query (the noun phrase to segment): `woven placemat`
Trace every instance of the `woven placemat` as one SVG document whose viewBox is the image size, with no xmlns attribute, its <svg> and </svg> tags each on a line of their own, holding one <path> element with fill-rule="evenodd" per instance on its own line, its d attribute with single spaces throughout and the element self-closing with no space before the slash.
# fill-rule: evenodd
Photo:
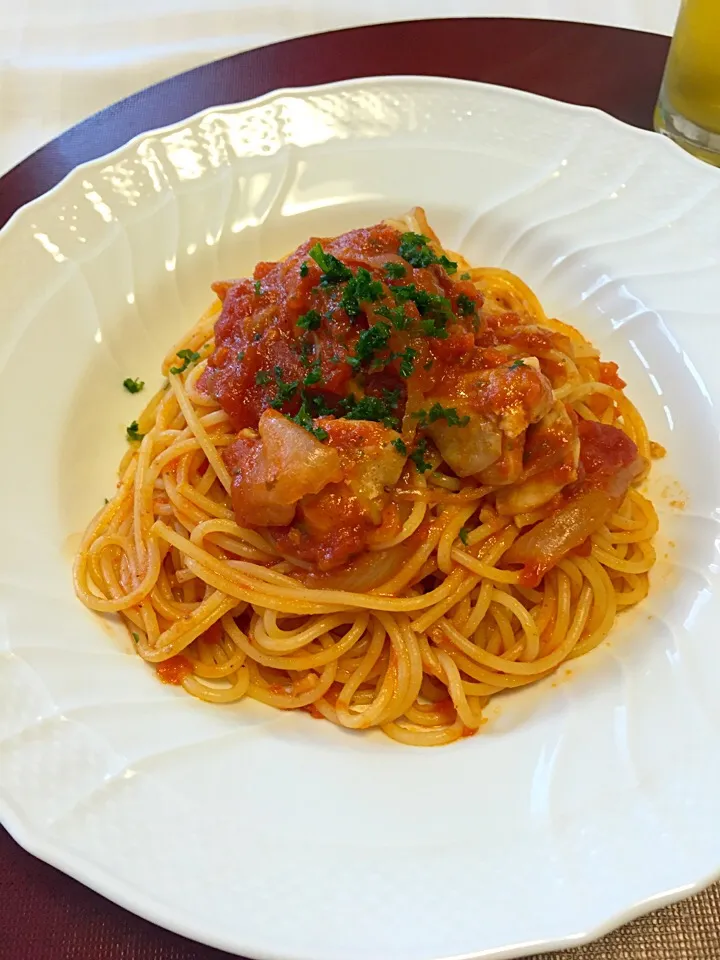
<svg viewBox="0 0 720 960">
<path fill-rule="evenodd" d="M 543 960 L 715 960 L 720 957 L 720 882 L 693 897 L 640 918 L 593 943 L 565 951 L 555 951 L 543 955 Z"/>
<path fill-rule="evenodd" d="M 194 943 L 138 918 L 25 852 L 0 827 L 0 960 L 224 960 L 229 954 Z M 694 897 L 639 919 L 593 943 L 567 951 L 544 954 L 544 960 L 717 960 L 720 956 L 720 882 Z"/>
</svg>

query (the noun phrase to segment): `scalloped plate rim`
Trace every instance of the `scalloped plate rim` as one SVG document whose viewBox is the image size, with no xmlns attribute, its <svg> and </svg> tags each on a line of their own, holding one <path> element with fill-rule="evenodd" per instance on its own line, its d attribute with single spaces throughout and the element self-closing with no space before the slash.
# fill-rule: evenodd
<svg viewBox="0 0 720 960">
<path fill-rule="evenodd" d="M 451 86 L 502 91 L 508 95 L 534 102 L 540 101 L 562 110 L 593 115 L 602 122 L 621 127 L 632 136 L 664 142 L 667 154 L 706 174 L 712 170 L 707 164 L 676 145 L 667 137 L 654 131 L 638 128 L 595 107 L 565 102 L 517 88 L 484 82 L 454 78 L 407 74 L 353 78 L 325 84 L 291 87 L 282 87 L 248 100 L 231 102 L 205 108 L 192 114 L 185 119 L 140 133 L 109 153 L 76 165 L 56 184 L 36 198 L 18 208 L 0 230 L 0 235 L 7 233 L 25 213 L 43 203 L 67 186 L 74 177 L 84 172 L 113 162 L 148 138 L 168 135 L 217 112 L 241 110 L 255 107 L 285 97 L 300 97 L 370 84 L 397 83 L 411 82 L 429 86 Z"/>
<path fill-rule="evenodd" d="M 280 88 L 249 100 L 207 107 L 182 120 L 138 134 L 109 153 L 77 165 L 45 193 L 16 210 L 0 231 L 0 237 L 7 241 L 29 213 L 59 195 L 86 172 L 100 169 L 121 159 L 149 138 L 165 136 L 214 114 L 250 109 L 284 98 L 300 98 L 330 92 L 389 83 L 411 83 L 429 87 L 481 88 L 532 103 L 543 102 L 558 111 L 595 117 L 598 122 L 622 128 L 626 135 L 640 141 L 666 142 L 660 149 L 667 151 L 668 163 L 689 164 L 701 177 L 713 178 L 718 174 L 701 161 L 682 150 L 665 137 L 651 131 L 639 129 L 596 108 L 559 101 L 523 90 L 475 81 L 410 74 L 356 78 L 327 84 Z M 170 906 L 145 896 L 137 898 L 131 885 L 107 870 L 51 840 L 43 830 L 29 824 L 0 794 L 0 822 L 24 849 L 115 903 L 139 916 L 188 938 L 233 953 L 240 949 L 236 940 L 198 930 L 192 922 L 185 924 L 180 914 Z M 651 896 L 609 916 L 589 930 L 559 935 L 555 938 L 457 956 L 454 960 L 474 957 L 511 958 L 587 944 L 638 917 L 701 891 L 720 878 L 720 864 L 695 881 Z M 258 960 L 287 960 L 286 956 L 253 950 Z"/>
</svg>

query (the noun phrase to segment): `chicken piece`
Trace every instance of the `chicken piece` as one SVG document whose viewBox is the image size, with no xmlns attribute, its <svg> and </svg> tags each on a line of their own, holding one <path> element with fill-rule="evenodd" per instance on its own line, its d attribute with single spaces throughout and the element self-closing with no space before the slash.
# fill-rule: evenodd
<svg viewBox="0 0 720 960">
<path fill-rule="evenodd" d="M 573 487 L 572 496 L 566 504 L 522 534 L 511 546 L 504 558 L 508 563 L 523 565 L 522 580 L 525 586 L 536 586 L 546 572 L 554 566 L 571 550 L 579 546 L 605 523 L 622 502 L 631 483 L 641 476 L 648 464 L 639 454 L 636 446 L 620 429 L 593 422 L 581 420 L 578 426 L 580 441 L 580 461 L 585 478 Z"/>
<path fill-rule="evenodd" d="M 344 481 L 357 499 L 373 525 L 377 525 L 381 522 L 383 510 L 389 499 L 388 491 L 398 483 L 407 458 L 399 452 L 393 441 L 400 440 L 400 434 L 373 421 L 333 420 L 329 419 L 321 422 L 328 434 L 327 445 L 338 453 Z"/>
<path fill-rule="evenodd" d="M 541 420 L 553 406 L 553 395 L 551 383 L 541 372 L 536 358 L 530 357 L 515 360 L 511 364 L 483 371 L 473 375 L 467 389 L 470 406 L 477 411 L 496 419 L 502 432 L 510 437 L 517 437 L 531 424 Z"/>
<path fill-rule="evenodd" d="M 435 443 L 442 457 L 459 477 L 480 475 L 483 483 L 509 483 L 518 478 L 522 468 L 522 436 L 529 425 L 543 418 L 552 406 L 553 398 L 551 384 L 541 372 L 536 358 L 529 357 L 500 367 L 466 374 L 453 387 L 453 394 L 427 398 L 429 404 L 439 403 L 441 407 L 454 409 L 458 420 L 441 417 L 427 424 L 425 430 Z M 502 464 L 485 478 L 483 472 L 502 459 Z"/>
<path fill-rule="evenodd" d="M 392 442 L 401 439 L 398 433 L 375 422 L 328 418 L 317 422 L 327 433 L 326 448 L 338 457 L 340 468 L 340 480 L 331 477 L 321 491 L 304 496 L 298 503 L 297 522 L 287 531 L 276 533 L 275 538 L 280 549 L 316 565 L 321 572 L 335 569 L 363 551 L 367 543 L 368 533 L 382 523 L 383 511 L 390 498 L 390 491 L 399 481 L 406 459 Z"/>
<path fill-rule="evenodd" d="M 534 510 L 547 503 L 568 484 L 576 480 L 580 451 L 580 441 L 575 420 L 561 401 L 557 401 L 549 413 L 544 416 L 540 422 L 530 427 L 527 432 L 523 461 L 524 467 L 520 481 L 497 492 L 496 507 L 500 514 L 510 516 Z"/>
<path fill-rule="evenodd" d="M 458 412 L 461 418 L 468 417 L 469 421 L 462 427 L 449 425 L 448 420 L 438 420 L 424 428 L 435 444 L 443 459 L 458 477 L 465 477 L 475 475 L 498 460 L 502 453 L 502 434 L 497 425 L 491 419 L 460 406 Z M 450 399 L 444 398 L 441 403 L 450 405 Z"/>
<path fill-rule="evenodd" d="M 337 451 L 322 443 L 308 431 L 276 411 L 268 408 L 261 417 L 258 426 L 259 438 L 245 432 L 225 451 L 224 458 L 233 478 L 232 501 L 238 524 L 255 527 L 285 525 L 291 523 L 295 513 L 295 505 L 304 496 L 317 493 L 327 484 L 342 479 L 340 457 Z"/>
<path fill-rule="evenodd" d="M 503 435 L 502 454 L 498 460 L 480 473 L 477 479 L 483 484 L 494 486 L 502 486 L 515 483 L 523 473 L 523 453 L 525 434 L 512 438 Z"/>
</svg>

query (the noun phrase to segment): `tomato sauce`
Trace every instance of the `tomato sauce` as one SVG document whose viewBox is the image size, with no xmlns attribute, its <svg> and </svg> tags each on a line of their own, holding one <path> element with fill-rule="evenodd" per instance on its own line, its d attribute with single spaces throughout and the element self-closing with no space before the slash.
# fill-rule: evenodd
<svg viewBox="0 0 720 960">
<path fill-rule="evenodd" d="M 156 664 L 157 673 L 162 682 L 174 685 L 181 685 L 185 679 L 193 674 L 193 669 L 191 661 L 185 656 L 180 654 Z"/>
<path fill-rule="evenodd" d="M 484 311 L 482 295 L 454 263 L 423 236 L 382 224 L 327 239 L 310 239 L 283 261 L 258 263 L 253 277 L 214 285 L 223 307 L 215 326 L 215 349 L 199 382 L 199 389 L 214 397 L 240 434 L 222 454 L 233 481 L 232 499 L 237 521 L 243 526 L 266 528 L 282 554 L 296 557 L 325 572 L 348 563 L 376 540 L 378 531 L 401 528 L 397 506 L 388 512 L 393 488 L 413 483 L 414 473 L 429 470 L 437 453 L 460 478 L 474 475 L 489 485 L 513 483 L 526 469 L 545 470 L 544 482 L 573 486 L 577 465 L 563 454 L 577 437 L 573 412 L 556 433 L 546 426 L 534 439 L 532 425 L 541 423 L 553 405 L 552 382 L 558 353 L 573 353 L 567 334 L 525 322 L 512 312 L 497 314 Z M 638 455 L 633 443 L 615 428 L 579 423 L 582 450 L 578 481 L 591 477 L 599 484 Z M 605 383 L 624 386 L 613 363 L 598 363 L 598 377 Z"/>
<path fill-rule="evenodd" d="M 617 472 L 622 467 L 626 467 L 638 458 L 638 449 L 634 442 L 621 430 L 615 427 L 587 420 L 579 420 L 578 427 L 581 445 L 580 450 L 580 462 L 586 480 L 591 480 L 600 485 L 610 476 Z"/>
<path fill-rule="evenodd" d="M 351 361 L 361 335 L 373 323 L 384 322 L 391 328 L 385 356 L 409 347 L 416 352 L 415 371 L 428 375 L 437 361 L 437 369 L 424 379 L 429 387 L 442 375 L 441 366 L 454 363 L 474 347 L 474 330 L 482 300 L 474 286 L 449 274 L 437 264 L 417 268 L 398 256 L 403 234 L 384 224 L 352 231 L 333 239 L 308 240 L 284 261 L 258 263 L 253 278 L 213 285 L 224 306 L 215 327 L 215 350 L 200 381 L 199 388 L 215 397 L 237 428 L 256 427 L 262 411 L 275 403 L 284 412 L 294 416 L 300 407 L 302 391 L 322 398 L 331 409 L 348 391 L 355 372 Z M 452 317 L 448 314 L 443 337 L 429 337 L 417 331 L 398 331 L 377 309 L 392 311 L 398 307 L 392 289 L 413 286 L 416 291 L 449 300 Z M 363 302 L 363 310 L 353 316 L 348 311 L 347 282 L 328 282 L 321 266 L 310 254 L 319 242 L 323 253 L 336 257 L 354 274 L 362 267 L 382 289 L 374 301 Z M 384 389 L 405 388 L 398 359 L 390 359 L 385 368 Z M 404 313 L 410 325 L 421 322 L 420 310 L 412 299 L 404 300 Z M 396 265 L 398 276 L 388 274 L 387 263 Z"/>
</svg>

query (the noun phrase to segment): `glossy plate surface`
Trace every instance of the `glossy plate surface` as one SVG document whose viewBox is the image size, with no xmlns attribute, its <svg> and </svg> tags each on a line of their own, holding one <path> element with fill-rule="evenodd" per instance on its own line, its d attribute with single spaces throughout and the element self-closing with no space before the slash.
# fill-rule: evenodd
<svg viewBox="0 0 720 960">
<path fill-rule="evenodd" d="M 111 156 L 78 169 L 49 194 L 19 212 L 0 235 L 0 437 L 0 814 L 21 844 L 124 906 L 180 933 L 250 956 L 278 960 L 435 960 L 454 957 L 509 957 L 577 942 L 707 883 L 720 872 L 720 751 L 718 537 L 720 398 L 720 175 L 663 140 L 596 113 L 505 89 L 460 82 L 410 78 L 368 80 L 274 94 L 253 103 L 217 109 L 138 139 Z M 655 464 L 650 490 L 662 518 L 650 598 L 618 621 L 607 644 L 536 687 L 493 701 L 489 722 L 478 737 L 432 751 L 402 747 L 376 734 L 349 734 L 302 713 L 282 714 L 251 702 L 228 707 L 208 706 L 156 681 L 114 623 L 88 613 L 73 597 L 69 566 L 82 529 L 113 486 L 127 425 L 143 402 L 122 389 L 123 378 L 139 376 L 155 388 L 164 351 L 207 305 L 211 280 L 248 273 L 257 260 L 278 257 L 308 237 L 368 224 L 420 203 L 445 243 L 473 262 L 508 266 L 534 287 L 548 312 L 580 327 L 621 369 L 631 395 L 669 456 Z"/>
</svg>

